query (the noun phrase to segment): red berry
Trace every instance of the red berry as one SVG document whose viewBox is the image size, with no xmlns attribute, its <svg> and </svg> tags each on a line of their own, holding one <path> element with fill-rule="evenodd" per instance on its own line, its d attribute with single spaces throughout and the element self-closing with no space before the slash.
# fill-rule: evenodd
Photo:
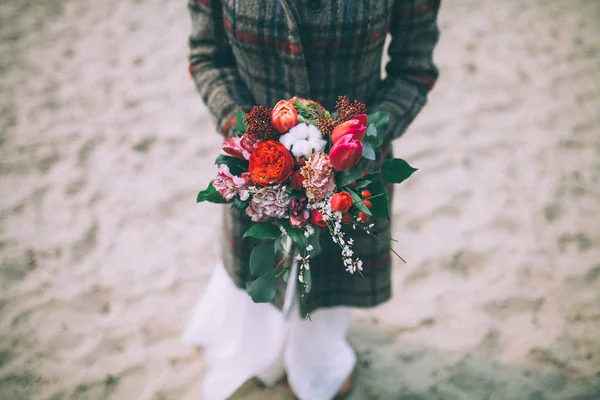
<svg viewBox="0 0 600 400">
<path fill-rule="evenodd" d="M 366 207 L 370 209 L 372 206 L 372 204 L 370 200 L 364 200 L 363 203 Z"/>
<path fill-rule="evenodd" d="M 352 188 L 355 188 L 357 185 L 357 183 L 355 182 L 353 182 L 348 185 Z"/>
<path fill-rule="evenodd" d="M 371 197 L 371 192 L 367 190 L 363 190 L 361 194 L 362 197 L 366 199 L 367 198 Z"/>
<path fill-rule="evenodd" d="M 342 218 L 342 222 L 345 224 L 349 224 L 351 223 L 353 218 L 352 214 L 348 213 L 344 213 Z"/>
<path fill-rule="evenodd" d="M 363 176 L 369 175 L 367 174 L 369 173 L 365 170 L 361 171 L 363 172 Z"/>
<path fill-rule="evenodd" d="M 358 219 L 362 222 L 367 222 L 369 218 L 367 214 L 361 211 L 358 214 Z"/>
</svg>

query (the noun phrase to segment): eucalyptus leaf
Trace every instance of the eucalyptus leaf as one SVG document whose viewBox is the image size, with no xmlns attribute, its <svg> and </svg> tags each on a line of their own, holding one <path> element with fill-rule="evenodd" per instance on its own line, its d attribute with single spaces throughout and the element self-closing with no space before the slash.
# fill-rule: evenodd
<svg viewBox="0 0 600 400">
<path fill-rule="evenodd" d="M 280 221 L 282 226 L 285 230 L 292 240 L 303 248 L 307 246 L 308 241 L 302 230 L 297 228 L 292 227 L 288 219 L 284 219 Z"/>
<path fill-rule="evenodd" d="M 249 284 L 247 290 L 252 299 L 256 303 L 267 303 L 272 301 L 276 293 L 277 289 L 277 280 L 272 272 L 261 276 L 254 281 Z"/>
<path fill-rule="evenodd" d="M 382 166 L 382 176 L 385 181 L 392 183 L 401 183 L 412 175 L 417 170 L 411 166 L 403 159 L 393 158 L 395 159 L 386 160 Z"/>
<path fill-rule="evenodd" d="M 276 238 L 282 234 L 278 227 L 269 223 L 257 223 L 253 225 L 244 233 L 243 238 L 248 237 L 254 237 L 258 239 L 267 239 Z"/>
<path fill-rule="evenodd" d="M 370 123 L 372 124 L 368 124 L 368 127 L 366 132 L 366 136 L 369 137 L 377 137 L 377 129 L 375 125 L 376 124 Z"/>
<path fill-rule="evenodd" d="M 363 179 L 359 181 L 358 182 L 356 188 L 357 189 L 361 189 L 367 187 L 372 181 L 368 179 Z"/>
<path fill-rule="evenodd" d="M 367 141 L 363 141 L 363 148 L 362 157 L 364 157 L 364 158 L 372 161 L 376 160 L 376 154 L 372 144 Z"/>
<path fill-rule="evenodd" d="M 337 186 L 340 187 L 346 186 L 359 179 L 363 177 L 363 173 L 361 169 L 355 167 L 338 173 L 336 178 L 337 182 Z"/>
<path fill-rule="evenodd" d="M 274 269 L 275 255 L 274 246 L 274 242 L 271 240 L 261 243 L 254 248 L 250 256 L 250 272 L 256 276 L 263 275 L 270 272 Z"/>
<path fill-rule="evenodd" d="M 382 138 L 386 135 L 390 117 L 390 114 L 387 112 L 377 112 L 368 115 L 367 119 L 369 124 L 374 124 L 377 130 L 377 136 Z"/>
<path fill-rule="evenodd" d="M 211 182 L 208 187 L 204 190 L 199 192 L 197 196 L 197 201 L 198 203 L 206 201 L 206 202 L 210 202 L 220 204 L 224 204 L 229 202 L 219 193 Z"/>
</svg>

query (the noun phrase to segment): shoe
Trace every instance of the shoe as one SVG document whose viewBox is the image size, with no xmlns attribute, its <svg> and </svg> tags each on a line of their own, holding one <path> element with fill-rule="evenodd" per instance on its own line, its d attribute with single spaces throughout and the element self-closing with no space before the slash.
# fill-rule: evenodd
<svg viewBox="0 0 600 400">
<path fill-rule="evenodd" d="M 342 400 L 348 397 L 351 393 L 353 389 L 356 375 L 356 369 L 352 371 L 352 372 L 345 382 L 344 382 L 336 395 L 332 400 Z M 284 384 L 289 393 L 296 399 L 298 399 L 289 384 L 286 378 Z"/>
</svg>

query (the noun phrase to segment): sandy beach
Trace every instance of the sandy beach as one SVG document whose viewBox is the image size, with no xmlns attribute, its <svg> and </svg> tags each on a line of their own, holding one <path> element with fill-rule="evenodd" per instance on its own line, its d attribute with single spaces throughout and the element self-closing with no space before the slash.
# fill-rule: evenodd
<svg viewBox="0 0 600 400">
<path fill-rule="evenodd" d="M 218 259 L 219 252 L 214 233 L 220 222 L 220 205 L 194 204 L 197 191 L 212 177 L 220 140 L 187 72 L 188 13 L 184 1 L 148 0 L 27 0 L 0 2 L 0 400 L 133 399 L 199 399 L 204 368 L 201 352 L 183 345 L 179 336 Z M 444 2 L 439 18 L 442 37 L 434 57 L 442 73 L 426 107 L 394 149 L 420 171 L 398 189 L 393 206 L 395 248 L 409 263 L 394 265 L 393 300 L 375 309 L 355 311 L 349 339 L 359 354 L 358 382 L 350 400 L 600 400 L 600 3 L 596 0 L 454 0 Z M 268 390 L 251 380 L 234 395 L 235 400 L 291 399 L 282 385 Z"/>
</svg>

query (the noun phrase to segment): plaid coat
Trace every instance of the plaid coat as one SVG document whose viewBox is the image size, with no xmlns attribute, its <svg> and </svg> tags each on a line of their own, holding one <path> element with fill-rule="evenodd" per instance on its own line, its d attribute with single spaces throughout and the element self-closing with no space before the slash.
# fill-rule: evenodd
<svg viewBox="0 0 600 400">
<path fill-rule="evenodd" d="M 426 102 L 426 98 L 437 77 L 437 70 L 432 60 L 432 52 L 438 38 L 437 17 L 439 0 L 188 0 L 193 28 L 189 39 L 190 53 L 190 73 L 219 130 L 226 136 L 232 127 L 236 110 L 259 104 L 271 107 L 279 100 L 297 96 L 316 100 L 331 110 L 338 95 L 344 95 L 365 102 L 368 112 L 387 111 L 391 115 L 386 144 L 378 157 L 379 163 L 385 158 L 391 140 L 400 136 Z M 341 263 L 340 251 L 326 233 L 322 235 L 323 254 L 311 261 L 313 288 L 301 304 L 305 314 L 317 308 L 344 305 L 362 307 L 375 306 L 391 297 L 391 258 L 389 250 L 381 243 L 366 235 L 353 231 L 355 254 L 363 260 L 364 276 L 347 274 Z M 224 264 L 238 287 L 244 287 L 249 280 L 249 255 L 256 242 L 240 238 L 252 222 L 235 210 L 227 210 L 224 214 L 222 242 Z M 386 79 L 381 79 L 381 62 L 385 39 L 388 32 L 391 36 Z M 378 230 L 389 236 L 391 228 L 389 221 L 376 221 Z M 282 302 L 283 286 L 274 301 L 279 306 Z"/>
</svg>

